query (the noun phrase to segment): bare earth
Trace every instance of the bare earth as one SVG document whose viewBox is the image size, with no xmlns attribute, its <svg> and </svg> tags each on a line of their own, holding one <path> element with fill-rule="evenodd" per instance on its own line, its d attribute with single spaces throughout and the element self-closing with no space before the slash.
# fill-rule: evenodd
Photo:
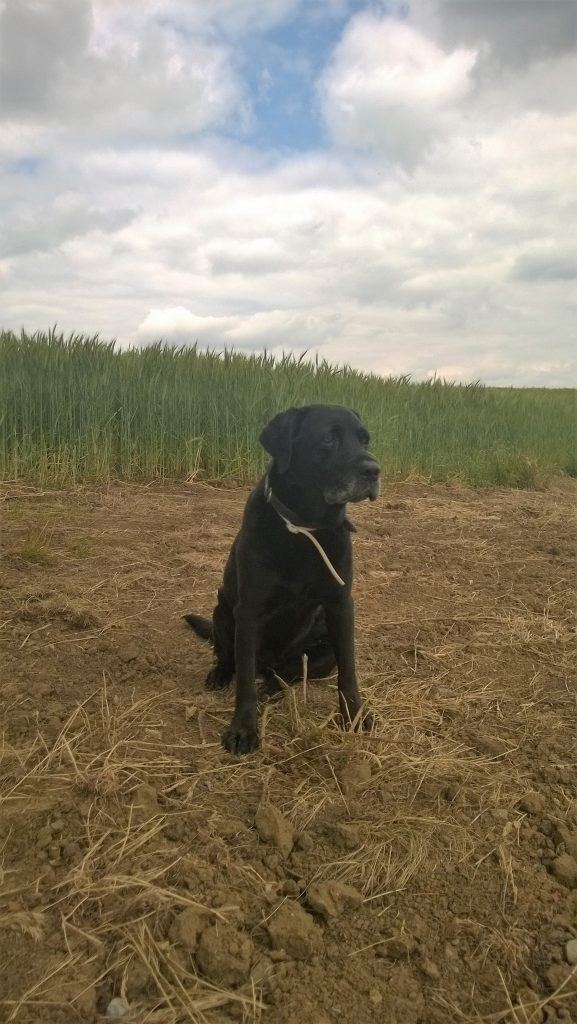
<svg viewBox="0 0 577 1024">
<path fill-rule="evenodd" d="M 210 612 L 226 554 L 239 522 L 246 492 L 199 485 L 169 489 L 116 485 L 107 490 L 43 491 L 7 483 L 1 488 L 0 677 L 3 723 L 0 778 L 0 1020 L 52 1024 L 118 1019 L 146 1024 L 261 1022 L 267 1024 L 410 1024 L 577 1021 L 577 968 L 567 963 L 567 943 L 577 937 L 577 814 L 575 648 L 575 490 L 569 482 L 545 492 L 485 491 L 409 484 L 388 488 L 376 506 L 354 507 L 358 661 L 361 684 L 378 716 L 377 733 L 369 738 L 341 734 L 330 719 L 336 707 L 335 679 L 296 687 L 263 712 L 261 752 L 237 761 L 221 749 L 218 736 L 229 719 L 233 696 L 203 691 L 211 651 L 179 621 L 184 611 Z"/>
</svg>

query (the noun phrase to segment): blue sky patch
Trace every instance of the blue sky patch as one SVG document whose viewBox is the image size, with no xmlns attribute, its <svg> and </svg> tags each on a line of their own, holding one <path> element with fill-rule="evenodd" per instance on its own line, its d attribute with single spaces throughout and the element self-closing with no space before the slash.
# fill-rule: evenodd
<svg viewBox="0 0 577 1024">
<path fill-rule="evenodd" d="M 44 157 L 36 156 L 26 156 L 10 161 L 5 165 L 6 171 L 10 174 L 18 174 L 30 177 L 36 177 L 44 168 L 46 161 Z"/>
<path fill-rule="evenodd" d="M 316 83 L 327 64 L 344 29 L 353 14 L 371 7 L 365 0 L 354 0 L 332 17 L 321 17 L 315 5 L 300 10 L 290 20 L 262 35 L 245 39 L 245 50 L 238 68 L 248 87 L 254 119 L 251 129 L 251 142 L 260 148 L 300 152 L 318 148 L 326 142 L 326 135 L 319 110 Z"/>
</svg>

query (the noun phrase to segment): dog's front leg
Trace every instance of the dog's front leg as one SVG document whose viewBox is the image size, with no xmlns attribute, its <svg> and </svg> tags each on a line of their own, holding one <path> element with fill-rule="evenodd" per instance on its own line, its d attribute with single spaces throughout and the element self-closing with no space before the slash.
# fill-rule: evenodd
<svg viewBox="0 0 577 1024">
<path fill-rule="evenodd" d="M 257 707 L 255 678 L 257 653 L 259 639 L 258 618 L 250 608 L 239 604 L 235 610 L 235 649 L 236 683 L 235 708 L 232 722 L 223 735 L 222 740 L 225 749 L 234 754 L 244 754 L 256 750 L 259 745 L 257 722 Z"/>
<path fill-rule="evenodd" d="M 325 614 L 328 631 L 337 662 L 338 675 L 337 680 L 341 721 L 345 728 L 356 727 L 369 732 L 373 727 L 373 716 L 363 710 L 363 703 L 356 679 L 354 636 L 354 606 L 352 596 L 348 594 L 343 596 L 337 604 L 325 606 Z"/>
</svg>

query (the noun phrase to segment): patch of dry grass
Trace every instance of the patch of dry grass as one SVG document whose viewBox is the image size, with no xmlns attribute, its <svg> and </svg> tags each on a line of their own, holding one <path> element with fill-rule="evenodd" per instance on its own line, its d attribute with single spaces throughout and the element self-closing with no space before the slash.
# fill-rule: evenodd
<svg viewBox="0 0 577 1024">
<path fill-rule="evenodd" d="M 474 994 L 459 999 L 440 983 L 430 998 L 452 1024 L 541 1024 L 548 1005 L 570 1002 L 570 980 L 547 998 L 516 991 L 510 979 L 525 972 L 533 938 L 514 912 L 525 882 L 519 844 L 524 818 L 515 805 L 529 786 L 526 752 L 565 734 L 576 700 L 569 681 L 574 669 L 573 583 L 566 571 L 553 574 L 534 603 L 529 593 L 511 592 L 511 581 L 543 567 L 533 550 L 511 556 L 510 581 L 491 590 L 482 572 L 509 572 L 494 555 L 493 536 L 478 543 L 462 570 L 454 569 L 465 550 L 435 534 L 455 518 L 463 535 L 481 521 L 487 530 L 500 529 L 522 501 L 529 517 L 538 497 L 501 494 L 498 513 L 463 499 L 406 498 L 406 509 L 435 540 L 428 563 L 416 539 L 403 546 L 408 563 L 417 567 L 406 606 L 394 605 L 406 576 L 395 570 L 384 580 L 372 561 L 383 546 L 367 540 L 367 565 L 360 544 L 358 658 L 362 688 L 378 721 L 372 736 L 343 733 L 334 725 L 335 679 L 288 688 L 283 700 L 262 708 L 262 749 L 256 756 L 235 760 L 224 755 L 218 738 L 230 714 L 231 695 L 185 691 L 194 672 L 200 676 L 209 655 L 194 646 L 195 666 L 176 693 L 158 692 L 175 642 L 165 619 L 147 613 L 166 606 L 175 618 L 192 582 L 201 581 L 206 604 L 226 545 L 221 522 L 232 532 L 244 499 L 241 493 L 217 517 L 214 547 L 181 523 L 189 496 L 177 499 L 169 515 L 162 495 L 125 492 L 107 495 L 98 536 L 98 566 L 87 580 L 85 564 L 67 562 L 65 584 L 54 569 L 49 586 L 18 583 L 10 613 L 0 627 L 23 623 L 17 644 L 33 675 L 47 653 L 69 644 L 97 659 L 93 639 L 126 640 L 138 650 L 144 620 L 161 654 L 163 673 L 126 682 L 103 669 L 100 685 L 84 691 L 56 730 L 45 727 L 37 705 L 16 693 L 7 704 L 7 719 L 21 715 L 28 727 L 0 750 L 0 814 L 8 824 L 8 844 L 19 831 L 32 842 L 19 874 L 13 863 L 0 877 L 0 931 L 57 952 L 30 965 L 26 985 L 3 1006 L 10 1021 L 34 1019 L 34 1011 L 71 1003 L 82 1017 L 86 996 L 126 998 L 135 1024 L 219 1023 L 226 1009 L 247 1023 L 274 1018 L 261 983 L 219 989 L 169 937 L 174 914 L 191 907 L 222 923 L 239 921 L 266 950 L 263 923 L 291 880 L 306 906 L 307 888 L 318 879 L 336 879 L 358 887 L 378 926 L 393 918 L 406 894 L 435 892 L 440 879 L 448 889 L 472 894 L 492 880 L 492 922 L 458 913 L 458 927 L 480 972 L 502 966 L 502 987 L 495 997 L 499 1012 L 473 1014 Z M 314 856 L 283 864 L 281 874 L 264 861 L 252 825 L 255 808 L 266 798 L 291 820 L 297 836 L 314 835 Z M 35 860 L 35 837 L 68 801 L 74 851 L 53 857 L 52 846 L 66 846 L 57 834 L 42 861 Z M 158 545 L 142 528 L 151 510 L 160 517 Z M 448 565 L 453 572 L 444 602 L 434 603 Z M 354 840 L 346 848 L 334 839 L 344 822 Z M 562 508 L 543 530 L 561 532 Z M 369 944 L 359 939 L 354 960 L 361 961 Z M 50 638 L 43 633 L 45 621 L 59 625 Z M 199 547 L 187 563 L 180 548 Z M 558 764 L 573 764 L 569 750 Z M 380 597 L 366 582 L 384 587 Z"/>
<path fill-rule="evenodd" d="M 9 553 L 27 562 L 42 566 L 48 566 L 54 564 L 56 557 L 56 553 L 51 543 L 50 531 L 45 527 L 29 529 L 25 537 L 10 549 Z"/>
<path fill-rule="evenodd" d="M 99 698 L 93 696 L 78 705 L 50 745 L 40 732 L 28 750 L 5 750 L 1 765 L 5 770 L 1 807 L 24 812 L 42 794 L 74 793 L 82 812 L 81 856 L 46 894 L 48 904 L 41 910 L 0 912 L 0 928 L 18 929 L 40 942 L 49 916 L 57 913 L 67 955 L 44 976 L 38 977 L 19 1000 L 6 1003 L 9 1021 L 19 1019 L 22 1013 L 37 1005 L 59 1005 L 58 996 L 79 973 L 86 975 L 86 990 L 108 979 L 122 994 L 124 977 L 132 961 L 140 962 L 155 992 L 147 1019 L 168 1024 L 205 1020 L 204 1012 L 231 1002 L 259 1011 L 260 1002 L 253 990 L 224 991 L 199 976 L 166 939 L 166 925 L 178 911 L 192 906 L 215 919 L 227 921 L 229 907 L 215 909 L 201 903 L 170 881 L 184 854 L 161 840 L 166 818 L 160 807 L 146 807 L 146 789 L 141 780 L 153 776 L 160 791 L 165 783 L 168 791 L 186 778 L 188 749 L 169 756 L 161 744 L 146 740 L 146 728 L 157 728 L 166 696 L 130 702 L 124 707 L 110 704 L 105 685 Z M 150 867 L 136 866 L 141 853 Z M 12 901 L 20 894 L 16 887 L 8 890 Z M 78 991 L 71 1005 L 85 993 Z M 145 1012 L 135 1004 L 134 1013 Z"/>
<path fill-rule="evenodd" d="M 154 995 L 151 1005 L 158 1021 L 203 1020 L 204 1013 L 231 1000 L 260 1014 L 261 996 L 248 990 L 220 991 L 196 973 L 167 940 L 167 925 L 177 911 L 191 905 L 223 921 L 239 907 L 209 908 L 174 882 L 186 851 L 163 837 L 166 822 L 174 817 L 175 796 L 208 786 L 216 795 L 225 777 L 232 802 L 250 797 L 255 806 L 263 792 L 280 805 L 299 831 L 313 827 L 324 808 L 341 805 L 339 815 L 358 824 L 359 848 L 336 860 L 328 858 L 308 881 L 330 876 L 357 885 L 376 910 L 386 906 L 390 893 L 404 889 L 417 874 L 442 862 L 470 863 L 483 834 L 453 818 L 450 799 L 440 796 L 446 786 L 473 787 L 485 805 L 514 795 L 516 783 L 505 763 L 436 737 L 431 732 L 441 716 L 419 686 L 412 691 L 393 686 L 379 696 L 375 686 L 371 701 L 383 724 L 374 735 L 366 738 L 338 732 L 324 714 L 325 696 L 319 684 L 308 687 L 306 703 L 302 688 L 292 688 L 283 703 L 266 706 L 262 759 L 224 760 L 218 743 L 179 743 L 167 750 L 160 736 L 169 695 L 124 702 L 110 698 L 105 681 L 101 691 L 78 704 L 50 744 L 40 731 L 26 750 L 4 749 L 3 806 L 17 813 L 44 795 L 72 794 L 82 812 L 81 853 L 49 892 L 47 905 L 32 914 L 10 914 L 0 919 L 0 926 L 19 927 L 40 939 L 45 914 L 57 912 L 67 954 L 44 978 L 38 978 L 9 1010 L 9 1021 L 39 1000 L 54 1000 L 64 981 L 84 970 L 88 987 L 108 981 L 114 991 L 123 993 L 122 979 L 135 961 L 145 968 Z M 262 896 L 262 881 L 249 863 L 236 862 L 230 872 L 235 885 Z M 363 785 L 347 792 L 347 770 L 359 761 L 369 768 Z M 438 815 L 417 804 L 426 786 L 439 791 Z M 472 700 L 493 700 L 487 688 L 469 693 Z M 414 813 L 395 807 L 404 795 L 413 801 Z M 504 853 L 501 867 L 510 887 L 509 869 Z M 219 857 L 226 860 L 227 846 L 221 841 Z M 451 703 L 446 694 L 442 710 Z M 456 705 L 466 698 L 457 694 Z"/>
</svg>

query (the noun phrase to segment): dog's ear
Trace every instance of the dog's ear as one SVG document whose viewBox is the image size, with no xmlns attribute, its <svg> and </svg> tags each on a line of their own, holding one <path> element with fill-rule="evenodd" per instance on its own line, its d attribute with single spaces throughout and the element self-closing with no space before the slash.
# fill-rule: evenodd
<svg viewBox="0 0 577 1024">
<path fill-rule="evenodd" d="M 274 459 L 280 473 L 285 473 L 288 469 L 292 458 L 293 442 L 307 407 L 292 407 L 287 410 L 274 416 L 264 428 L 258 439 L 265 449 Z"/>
</svg>

